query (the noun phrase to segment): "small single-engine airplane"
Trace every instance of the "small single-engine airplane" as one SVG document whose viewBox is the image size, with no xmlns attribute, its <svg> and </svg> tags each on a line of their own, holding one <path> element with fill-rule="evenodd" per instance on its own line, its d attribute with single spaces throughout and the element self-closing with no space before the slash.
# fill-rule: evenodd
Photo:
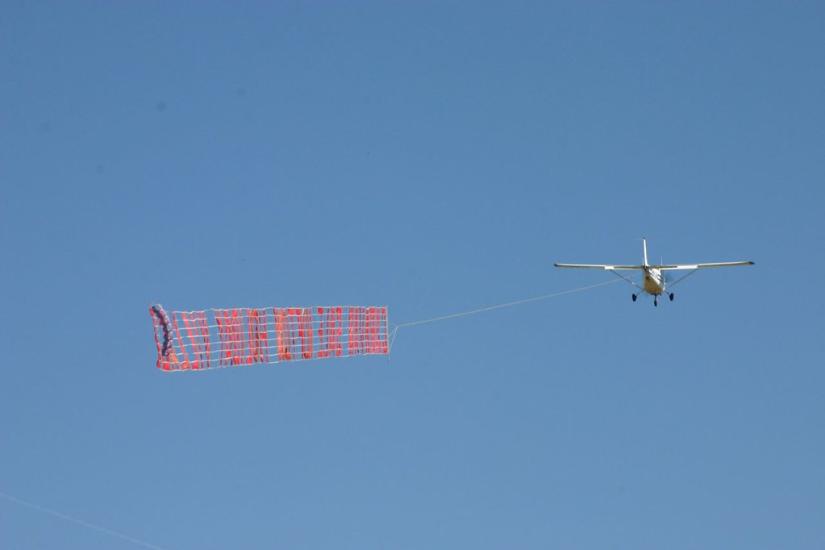
<svg viewBox="0 0 825 550">
<path fill-rule="evenodd" d="M 658 297 L 663 294 L 667 294 L 669 300 L 673 301 L 675 296 L 673 292 L 666 292 L 667 282 L 665 275 L 665 271 L 684 270 L 689 270 L 689 273 L 670 283 L 671 288 L 699 269 L 736 266 L 754 265 L 754 261 L 740 261 L 690 264 L 674 264 L 654 265 L 648 264 L 648 258 L 646 240 L 642 238 L 643 248 L 643 257 L 644 263 L 640 265 L 577 264 L 563 263 L 554 263 L 557 268 L 585 268 L 606 270 L 623 279 L 640 290 L 654 296 L 654 306 L 658 306 Z M 626 271 L 643 271 L 643 282 L 642 286 L 617 272 Z M 637 299 L 637 293 L 632 293 L 632 299 L 635 303 Z"/>
</svg>

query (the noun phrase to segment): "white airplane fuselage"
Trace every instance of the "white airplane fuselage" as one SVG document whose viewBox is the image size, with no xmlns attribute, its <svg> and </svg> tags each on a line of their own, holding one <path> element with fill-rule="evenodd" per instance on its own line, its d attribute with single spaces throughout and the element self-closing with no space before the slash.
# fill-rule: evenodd
<svg viewBox="0 0 825 550">
<path fill-rule="evenodd" d="M 644 291 L 655 296 L 661 295 L 665 290 L 666 285 L 664 277 L 660 269 L 645 267 L 643 285 Z"/>
</svg>

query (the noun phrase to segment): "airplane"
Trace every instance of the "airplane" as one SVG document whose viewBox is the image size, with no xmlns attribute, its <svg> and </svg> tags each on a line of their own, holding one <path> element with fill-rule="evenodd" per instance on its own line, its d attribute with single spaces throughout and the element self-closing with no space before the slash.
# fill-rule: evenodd
<svg viewBox="0 0 825 550">
<path fill-rule="evenodd" d="M 688 264 L 649 264 L 648 259 L 646 239 L 642 239 L 643 249 L 643 265 L 578 264 L 562 263 L 554 263 L 555 267 L 562 268 L 578 268 L 601 269 L 606 270 L 623 279 L 643 292 L 652 295 L 654 306 L 658 306 L 658 297 L 665 293 L 670 301 L 674 301 L 675 293 L 667 291 L 668 282 L 665 276 L 665 272 L 679 270 L 689 270 L 689 273 L 670 283 L 671 288 L 700 269 L 709 268 L 754 265 L 754 261 L 741 261 Z M 617 271 L 629 271 L 643 271 L 643 282 L 642 286 L 622 275 Z M 638 295 L 633 292 L 631 301 L 636 302 Z"/>
</svg>

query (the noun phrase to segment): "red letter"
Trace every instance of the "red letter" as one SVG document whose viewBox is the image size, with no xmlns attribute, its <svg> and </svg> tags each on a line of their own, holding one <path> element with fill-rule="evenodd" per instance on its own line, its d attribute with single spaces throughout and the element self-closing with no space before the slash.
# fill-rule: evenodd
<svg viewBox="0 0 825 550">
<path fill-rule="evenodd" d="M 300 310 L 299 335 L 301 341 L 302 353 L 303 359 L 312 359 L 313 355 L 313 341 L 312 312 L 310 308 L 304 308 Z"/>
<path fill-rule="evenodd" d="M 195 312 L 187 313 L 183 312 L 181 315 L 192 349 L 193 359 L 191 363 L 191 369 L 196 370 L 203 368 L 208 368 L 208 354 L 209 338 L 208 329 L 204 329 L 206 324 L 202 312 Z"/>
<path fill-rule="evenodd" d="M 348 355 L 357 355 L 365 352 L 364 345 L 364 308 L 357 306 L 350 306 L 348 309 Z"/>
<path fill-rule="evenodd" d="M 247 364 L 255 363 L 262 363 L 267 361 L 268 349 L 268 337 L 266 323 L 266 314 L 265 310 L 250 309 L 248 312 L 247 324 L 248 332 L 249 352 L 246 359 Z"/>
<path fill-rule="evenodd" d="M 273 311 L 275 318 L 276 339 L 277 351 L 277 356 L 279 361 L 291 361 L 290 339 L 288 323 L 288 313 L 286 309 L 280 308 L 274 308 Z"/>
</svg>

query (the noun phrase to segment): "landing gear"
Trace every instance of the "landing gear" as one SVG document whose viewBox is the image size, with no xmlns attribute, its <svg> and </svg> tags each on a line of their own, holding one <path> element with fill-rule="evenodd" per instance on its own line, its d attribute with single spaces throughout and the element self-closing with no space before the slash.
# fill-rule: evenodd
<svg viewBox="0 0 825 550">
<path fill-rule="evenodd" d="M 632 300 L 634 303 L 637 299 L 637 296 L 635 293 L 630 296 L 632 296 Z"/>
<path fill-rule="evenodd" d="M 654 306 L 658 307 L 658 296 L 654 296 Z"/>
<path fill-rule="evenodd" d="M 672 302 L 674 299 L 675 295 L 674 293 L 670 293 L 669 296 L 669 300 Z"/>
</svg>

